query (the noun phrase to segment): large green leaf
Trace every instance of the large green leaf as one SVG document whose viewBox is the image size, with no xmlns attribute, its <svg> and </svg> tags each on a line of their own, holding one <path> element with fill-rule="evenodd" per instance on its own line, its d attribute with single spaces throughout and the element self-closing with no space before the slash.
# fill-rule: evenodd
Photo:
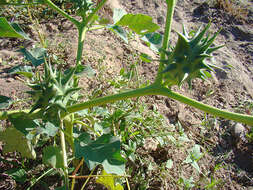
<svg viewBox="0 0 253 190">
<path fill-rule="evenodd" d="M 3 109 L 7 108 L 12 104 L 13 100 L 11 98 L 4 96 L 0 95 L 0 109 Z"/>
<path fill-rule="evenodd" d="M 83 133 L 74 141 L 75 149 L 75 156 L 76 158 L 80 158 L 84 157 L 84 159 L 89 168 L 92 169 L 97 166 L 97 165 L 102 164 L 104 168 L 107 173 L 112 173 L 121 175 L 124 174 L 125 170 L 125 164 L 124 166 L 125 160 L 121 157 L 120 152 L 120 142 L 118 138 L 110 135 L 108 134 L 100 136 L 97 140 L 93 141 L 90 138 L 89 134 L 85 133 Z"/>
<path fill-rule="evenodd" d="M 105 170 L 103 170 L 101 175 L 103 176 L 99 176 L 97 180 L 96 178 L 96 182 L 101 184 L 105 186 L 108 190 L 124 190 L 124 189 L 120 184 L 116 184 L 115 180 L 115 176 L 116 178 L 117 176 L 108 175 Z"/>
<path fill-rule="evenodd" d="M 1 141 L 5 142 L 4 148 L 3 149 L 3 153 L 5 153 L 17 151 L 21 153 L 22 157 L 26 157 L 28 158 L 35 159 L 36 158 L 36 154 L 30 142 L 24 135 L 24 134 L 15 128 L 11 126 L 12 127 L 8 127 L 5 131 L 1 132 L 0 133 L 0 137 Z"/>
<path fill-rule="evenodd" d="M 30 50 L 24 49 L 26 48 L 21 48 L 19 51 L 23 53 L 25 57 L 28 61 L 31 61 L 32 65 L 36 67 L 44 63 L 45 62 L 46 50 L 45 48 L 35 48 Z"/>
<path fill-rule="evenodd" d="M 28 133 L 38 127 L 39 125 L 29 117 L 29 114 L 20 112 L 22 113 L 17 113 L 9 115 L 8 118 L 15 128 L 25 135 L 29 140 L 32 140 L 34 136 L 32 135 L 34 134 Z"/>
<path fill-rule="evenodd" d="M 138 34 L 143 35 L 154 32 L 158 29 L 159 29 L 159 26 L 156 24 L 152 22 L 152 17 L 146 15 L 140 14 L 127 14 L 123 16 L 115 25 L 121 26 L 125 26 L 130 28 L 132 30 Z"/>
<path fill-rule="evenodd" d="M 17 23 L 13 23 L 9 24 L 7 20 L 5 19 L 7 18 L 1 17 L 0 18 L 0 37 L 9 37 L 20 38 L 24 38 L 30 40 L 30 39 L 25 33 L 22 29 Z"/>
<path fill-rule="evenodd" d="M 43 163 L 51 166 L 54 168 L 63 168 L 64 166 L 63 158 L 62 156 L 62 152 L 60 147 L 52 146 L 48 146 L 43 149 L 43 155 L 42 159 Z"/>
</svg>

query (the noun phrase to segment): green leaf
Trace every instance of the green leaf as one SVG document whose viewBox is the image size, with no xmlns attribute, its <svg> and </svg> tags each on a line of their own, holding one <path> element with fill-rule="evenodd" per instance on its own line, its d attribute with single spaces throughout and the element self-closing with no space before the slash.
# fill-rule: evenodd
<svg viewBox="0 0 253 190">
<path fill-rule="evenodd" d="M 80 158 L 84 157 L 84 159 L 86 163 L 91 170 L 97 166 L 97 165 L 102 164 L 106 172 L 109 173 L 120 174 L 118 175 L 124 174 L 125 170 L 125 164 L 124 166 L 125 160 L 121 157 L 120 152 L 120 142 L 118 138 L 110 135 L 108 134 L 100 136 L 97 140 L 93 141 L 91 141 L 89 134 L 85 133 L 84 133 L 78 137 L 74 142 L 75 148 L 75 156 L 76 158 Z"/>
<path fill-rule="evenodd" d="M 0 109 L 4 109 L 9 107 L 13 102 L 14 101 L 10 98 L 5 96 L 0 95 Z"/>
<path fill-rule="evenodd" d="M 60 147 L 52 146 L 48 146 L 43 149 L 43 155 L 42 159 L 43 163 L 51 166 L 54 168 L 63 168 L 64 166 L 62 154 L 61 148 Z"/>
<path fill-rule="evenodd" d="M 32 78 L 34 73 L 33 74 L 32 68 L 31 66 L 27 66 L 17 65 L 19 66 L 15 66 L 8 70 L 8 73 L 13 74 L 18 74 L 24 76 L 28 78 Z"/>
<path fill-rule="evenodd" d="M 125 43 L 128 43 L 128 39 L 127 35 L 128 35 L 126 31 L 121 27 L 116 25 L 109 25 L 106 27 L 118 35 L 121 39 L 125 41 Z"/>
<path fill-rule="evenodd" d="M 29 134 L 29 130 L 30 131 L 38 127 L 38 124 L 29 117 L 29 114 L 21 112 L 22 113 L 17 113 L 9 115 L 8 118 L 15 128 L 21 132 L 30 140 L 32 140 L 33 136 L 32 134 Z"/>
<path fill-rule="evenodd" d="M 173 166 L 173 162 L 170 158 L 166 163 L 166 167 L 167 169 L 171 169 Z"/>
<path fill-rule="evenodd" d="M 13 67 L 7 71 L 9 72 L 7 73 L 13 74 L 28 73 L 34 74 L 32 72 L 32 67 L 30 66 L 25 66 L 19 65 L 14 67 Z"/>
<path fill-rule="evenodd" d="M 132 30 L 138 34 L 143 35 L 154 32 L 158 29 L 159 29 L 159 26 L 156 24 L 152 22 L 152 17 L 146 15 L 140 14 L 127 14 L 123 16 L 115 25 L 123 26 L 127 26 L 128 27 Z"/>
<path fill-rule="evenodd" d="M 31 40 L 25 33 L 22 29 L 18 24 L 14 23 L 9 24 L 7 20 L 5 19 L 7 18 L 1 17 L 0 18 L 0 37 L 9 37 L 20 38 L 24 38 L 30 40 Z"/>
<path fill-rule="evenodd" d="M 56 127 L 53 123 L 49 122 L 46 122 L 45 126 L 41 127 L 37 127 L 37 130 L 38 134 L 45 134 L 51 137 L 54 137 L 57 133 L 59 129 L 59 127 Z"/>
<path fill-rule="evenodd" d="M 31 61 L 32 65 L 36 67 L 44 63 L 45 62 L 46 50 L 45 48 L 36 48 L 29 50 L 28 50 L 25 48 L 21 48 L 19 51 L 24 54 L 26 60 Z"/>
<path fill-rule="evenodd" d="M 115 24 L 119 21 L 120 21 L 123 16 L 127 14 L 127 12 L 123 9 L 114 9 L 113 12 L 113 23 Z"/>
<path fill-rule="evenodd" d="M 85 74 L 90 78 L 94 76 L 95 76 L 96 73 L 94 69 L 89 65 L 83 65 L 79 64 L 76 69 L 75 74 L 79 75 L 81 74 Z"/>
<path fill-rule="evenodd" d="M 189 189 L 195 186 L 194 183 L 193 177 L 190 177 L 190 179 L 187 179 L 183 177 L 182 176 L 179 180 L 179 182 L 183 183 L 186 189 Z"/>
<path fill-rule="evenodd" d="M 1 141 L 4 141 L 5 143 L 3 150 L 3 153 L 5 153 L 17 151 L 21 153 L 22 157 L 24 157 L 34 159 L 36 158 L 36 154 L 29 140 L 25 137 L 23 133 L 20 132 L 20 131 L 13 127 L 8 127 L 5 131 L 1 132 L 0 133 L 0 137 Z"/>
<path fill-rule="evenodd" d="M 183 163 L 190 163 L 199 173 L 201 172 L 197 162 L 202 156 L 203 155 L 200 151 L 200 145 L 198 145 L 196 144 L 191 150 L 187 157 L 184 161 Z"/>
<path fill-rule="evenodd" d="M 150 63 L 152 62 L 152 58 L 148 55 L 144 53 L 141 53 L 140 58 L 141 60 L 145 62 Z"/>
<path fill-rule="evenodd" d="M 195 161 L 194 160 L 191 164 L 200 174 L 201 171 L 197 162 Z"/>
<path fill-rule="evenodd" d="M 26 180 L 27 178 L 27 174 L 25 170 L 21 168 L 14 168 L 12 169 L 11 169 L 7 171 L 5 171 L 5 173 L 12 177 L 15 181 L 23 184 Z"/>
<path fill-rule="evenodd" d="M 149 33 L 144 35 L 141 39 L 149 44 L 151 49 L 156 52 L 159 52 L 159 50 L 162 46 L 162 44 L 163 36 L 160 34 L 155 32 L 153 33 Z"/>
<path fill-rule="evenodd" d="M 117 176 L 108 175 L 105 170 L 103 170 L 101 175 L 103 176 L 99 176 L 96 180 L 96 182 L 101 184 L 105 186 L 108 190 L 124 190 L 123 186 L 119 185 L 121 184 L 116 184 L 115 179 Z"/>
<path fill-rule="evenodd" d="M 194 160 L 199 160 L 202 156 L 203 155 L 200 150 L 200 145 L 196 144 L 195 145 L 192 149 L 191 152 L 191 154 Z"/>
</svg>

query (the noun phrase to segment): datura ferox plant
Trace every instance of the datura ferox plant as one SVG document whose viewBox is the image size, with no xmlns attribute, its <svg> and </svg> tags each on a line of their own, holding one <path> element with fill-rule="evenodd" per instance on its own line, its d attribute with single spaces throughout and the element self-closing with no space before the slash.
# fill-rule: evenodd
<svg viewBox="0 0 253 190">
<path fill-rule="evenodd" d="M 20 151 L 22 156 L 29 155 L 28 158 L 35 158 L 34 152 L 34 148 L 39 139 L 46 135 L 49 138 L 59 135 L 60 139 L 60 145 L 55 144 L 44 149 L 42 159 L 44 164 L 48 164 L 55 168 L 59 168 L 65 176 L 65 184 L 63 189 L 74 189 L 74 181 L 70 186 L 69 181 L 70 176 L 68 167 L 71 162 L 76 168 L 75 174 L 79 166 L 75 162 L 83 159 L 91 171 L 98 165 L 102 165 L 104 174 L 116 174 L 124 177 L 125 173 L 124 166 L 125 160 L 120 153 L 120 139 L 112 134 L 101 134 L 93 133 L 91 139 L 91 135 L 85 131 L 81 131 L 79 135 L 74 135 L 76 123 L 86 126 L 84 122 L 80 120 L 80 111 L 85 109 L 110 103 L 121 100 L 148 95 L 160 95 L 177 100 L 181 102 L 213 115 L 253 126 L 253 117 L 250 115 L 238 114 L 215 108 L 184 96 L 171 90 L 171 86 L 175 85 L 181 86 L 184 81 L 188 82 L 191 86 L 191 80 L 198 78 L 206 79 L 212 75 L 209 73 L 214 71 L 215 65 L 211 64 L 205 60 L 210 59 L 212 52 L 223 46 L 213 47 L 213 42 L 218 34 L 218 32 L 210 37 L 208 31 L 211 23 L 195 32 L 188 33 L 184 28 L 182 34 L 178 32 L 178 39 L 174 48 L 168 48 L 173 15 L 176 0 L 166 0 L 167 7 L 166 24 L 163 36 L 155 32 L 159 27 L 153 22 L 151 17 L 141 14 L 127 14 L 124 10 L 114 9 L 113 24 L 102 21 L 97 13 L 103 6 L 107 0 L 92 1 L 90 0 L 66 0 L 66 3 L 70 3 L 72 8 L 78 17 L 73 17 L 55 4 L 50 0 L 0 0 L 0 6 L 7 6 L 22 5 L 27 6 L 43 4 L 48 6 L 71 22 L 76 28 L 78 32 L 78 40 L 76 60 L 76 66 L 66 71 L 59 71 L 52 66 L 50 56 L 39 51 L 23 51 L 26 58 L 36 69 L 38 65 L 37 60 L 45 60 L 38 63 L 44 65 L 44 75 L 37 71 L 34 75 L 26 66 L 26 71 L 20 71 L 16 73 L 28 78 L 26 83 L 31 90 L 28 93 L 33 97 L 34 103 L 28 110 L 6 110 L 0 112 L 0 119 L 4 120 L 8 119 L 12 126 L 5 131 L 0 133 L 1 140 L 5 141 L 6 151 Z M 158 36 L 158 40 L 162 41 L 157 53 L 160 55 L 158 72 L 154 82 L 146 87 L 123 92 L 116 94 L 89 100 L 85 102 L 80 102 L 80 89 L 78 85 L 78 72 L 82 71 L 88 68 L 81 63 L 86 32 L 102 28 L 109 29 L 118 35 L 127 43 L 129 34 L 127 28 L 131 30 L 142 38 L 146 37 L 149 45 L 160 44 L 147 36 Z M 13 37 L 31 40 L 24 32 L 17 23 L 9 23 L 6 18 L 0 16 L 0 37 Z M 11 99 L 2 95 L 0 98 L 1 108 L 7 108 L 11 103 Z M 15 142 L 14 138 L 6 138 L 16 133 L 18 139 L 26 139 L 23 148 Z M 113 182 L 115 178 L 111 175 L 109 176 Z M 75 159 L 68 159 L 69 156 Z M 121 186 L 116 189 L 122 189 Z"/>
</svg>

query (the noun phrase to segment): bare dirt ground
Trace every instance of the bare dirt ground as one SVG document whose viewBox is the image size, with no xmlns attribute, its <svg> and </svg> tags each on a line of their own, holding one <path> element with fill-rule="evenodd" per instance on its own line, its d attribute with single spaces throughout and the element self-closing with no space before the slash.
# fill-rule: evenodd
<svg viewBox="0 0 253 190">
<path fill-rule="evenodd" d="M 232 66 L 223 70 L 217 70 L 212 81 L 206 82 L 199 80 L 195 80 L 191 91 L 185 86 L 181 89 L 173 89 L 187 96 L 219 108 L 245 113 L 251 114 L 251 107 L 247 106 L 252 102 L 253 92 L 253 2 L 249 1 L 245 7 L 252 7 L 247 10 L 247 15 L 244 11 L 244 7 L 235 11 L 230 11 L 224 7 L 219 7 L 210 1 L 205 2 L 200 0 L 193 1 L 189 0 L 178 0 L 174 16 L 172 38 L 171 43 L 175 44 L 177 37 L 175 31 L 182 32 L 182 23 L 189 29 L 195 29 L 202 25 L 212 21 L 212 31 L 214 32 L 222 28 L 220 35 L 216 39 L 215 44 L 218 45 L 224 44 L 225 46 L 216 53 L 213 61 L 221 67 Z M 201 112 L 190 107 L 169 99 L 162 97 L 153 97 L 144 100 L 157 106 L 158 110 L 168 119 L 168 122 L 172 124 L 180 121 L 186 132 L 194 138 L 195 142 L 205 147 L 209 154 L 200 160 L 200 164 L 203 169 L 210 170 L 218 163 L 222 163 L 227 166 L 222 168 L 214 176 L 224 181 L 222 189 L 253 189 L 253 144 L 243 139 L 235 142 L 235 137 L 231 129 L 234 123 L 220 118 L 212 125 L 211 130 L 203 131 L 200 125 L 204 119 L 210 122 L 214 120 L 211 116 L 206 116 Z M 104 77 L 110 77 L 115 73 L 119 73 L 120 68 L 128 66 L 130 62 L 138 60 L 138 53 L 142 52 L 150 54 L 155 58 L 157 56 L 138 40 L 132 40 L 129 44 L 125 44 L 117 37 L 110 32 L 102 30 L 87 33 L 87 42 L 84 51 L 85 62 L 91 65 L 94 69 L 98 69 L 100 61 L 106 63 L 109 69 L 104 72 Z M 27 46 L 33 45 L 15 40 L 0 39 L 0 67 L 1 71 L 0 80 L 0 94 L 10 96 L 15 99 L 23 97 L 24 85 L 13 76 L 6 73 L 6 69 L 19 63 L 19 54 L 14 52 L 20 45 Z M 50 40 L 51 46 L 55 48 L 54 44 L 61 44 L 67 48 L 63 53 L 68 63 L 73 63 L 76 51 L 75 47 L 77 38 L 72 26 L 65 20 L 60 19 L 50 22 L 40 23 L 46 36 Z M 142 13 L 152 16 L 155 22 L 161 26 L 160 33 L 162 33 L 165 22 L 166 6 L 164 0 L 143 0 L 119 1 L 113 0 L 104 11 L 108 13 L 110 8 L 123 8 L 132 13 Z M 169 146 L 155 152 L 148 153 L 151 158 L 160 162 L 169 158 L 175 160 L 182 161 L 184 153 L 173 151 Z M 140 75 L 151 81 L 154 79 L 157 67 L 157 63 L 148 64 L 143 62 L 140 69 Z M 83 79 L 80 84 L 86 89 L 92 89 L 96 84 L 87 79 Z M 158 179 L 150 189 L 164 189 L 161 185 Z M 109 88 L 106 83 L 104 87 L 103 95 L 108 94 Z M 188 176 L 192 176 L 192 171 L 186 168 L 180 168 L 185 170 Z M 175 167 L 170 173 L 181 173 L 180 169 Z M 168 178 L 168 184 L 167 189 L 175 189 L 175 186 L 171 185 Z M 250 126 L 244 126 L 244 130 L 248 130 Z M 203 136 L 207 139 L 205 142 L 201 141 Z M 52 51 L 62 51 L 60 50 L 52 49 Z M 137 186 L 132 189 L 139 189 Z"/>
</svg>

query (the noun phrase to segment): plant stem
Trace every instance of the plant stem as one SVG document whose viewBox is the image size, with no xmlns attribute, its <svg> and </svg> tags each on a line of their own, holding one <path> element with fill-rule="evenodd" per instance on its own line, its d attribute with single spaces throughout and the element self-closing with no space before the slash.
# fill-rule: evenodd
<svg viewBox="0 0 253 190">
<path fill-rule="evenodd" d="M 36 179 L 34 180 L 36 181 L 32 181 L 30 186 L 28 186 L 30 187 L 26 189 L 29 190 L 39 181 L 39 180 L 48 175 L 55 170 L 53 169 L 55 168 L 53 168 L 49 169 L 49 170 L 45 172 L 40 176 Z"/>
<path fill-rule="evenodd" d="M 74 105 L 67 108 L 68 113 L 71 113 L 83 110 L 84 109 L 88 108 L 105 104 L 114 102 L 120 100 L 125 100 L 125 99 L 137 97 L 147 95 L 157 95 L 155 86 L 151 85 L 150 86 L 143 88 L 138 89 L 125 92 L 109 96 L 102 97 L 79 104 Z"/>
<path fill-rule="evenodd" d="M 147 87 L 134 90 L 113 95 L 95 99 L 84 103 L 74 105 L 67 108 L 67 111 L 70 113 L 76 112 L 84 109 L 96 106 L 105 105 L 103 104 L 111 103 L 116 101 L 123 100 L 136 97 L 148 95 L 163 95 L 191 106 L 196 108 L 200 110 L 218 117 L 221 117 L 227 119 L 232 120 L 253 126 L 253 116 L 235 113 L 234 113 L 216 108 L 202 103 L 184 96 L 175 92 L 174 92 L 169 89 L 164 87 L 160 87 L 160 85 L 159 85 L 154 84 Z"/>
<path fill-rule="evenodd" d="M 162 95 L 168 97 L 196 108 L 200 110 L 218 117 L 221 117 L 227 119 L 232 120 L 253 126 L 253 116 L 229 112 L 229 111 L 219 109 L 202 103 L 184 96 L 173 91 L 169 89 L 156 84 L 153 84 L 147 87 L 129 91 L 109 96 L 102 97 L 79 104 L 72 105 L 67 108 L 67 113 L 62 114 L 61 117 L 62 118 L 71 113 L 77 112 L 87 108 L 91 108 L 91 107 L 104 105 L 110 103 L 121 100 L 148 95 Z M 25 112 L 18 110 L 0 112 L 0 120 L 7 119 L 10 114 L 21 112 Z M 37 111 L 32 113 L 30 118 L 34 119 L 38 118 L 42 115 L 41 111 Z"/>
<path fill-rule="evenodd" d="M 63 170 L 65 179 L 65 183 L 66 189 L 67 190 L 69 189 L 69 185 L 68 172 L 68 167 L 67 158 L 66 149 L 65 136 L 63 131 L 64 131 L 63 121 L 61 119 L 60 126 L 60 135 L 61 147 L 62 151 L 63 163 L 63 168 L 64 166 Z M 59 117 L 60 119 L 60 116 Z"/>
<path fill-rule="evenodd" d="M 0 112 L 0 120 L 4 120 L 9 118 L 7 117 L 12 114 L 19 113 L 24 112 L 22 113 L 27 113 L 27 115 L 30 111 L 30 109 L 27 109 L 23 110 L 16 110 L 4 111 Z M 42 114 L 40 111 L 41 110 L 35 110 L 33 113 L 29 114 L 29 116 L 31 119 L 35 119 L 40 117 Z"/>
<path fill-rule="evenodd" d="M 196 108 L 200 110 L 218 117 L 221 117 L 227 119 L 236 121 L 242 123 L 247 124 L 251 126 L 253 126 L 253 116 L 249 115 L 235 113 L 223 110 L 207 105 L 200 102 L 184 96 L 175 92 L 174 92 L 167 88 L 163 87 L 158 90 L 160 95 L 163 95 L 191 106 Z"/>
<path fill-rule="evenodd" d="M 82 24 L 78 26 L 78 47 L 76 61 L 76 66 L 80 64 L 81 64 L 82 57 L 83 51 L 84 42 L 86 33 L 87 31 L 87 26 L 86 28 L 85 23 L 80 23 Z"/>
<path fill-rule="evenodd" d="M 69 178 L 81 179 L 93 177 L 110 177 L 108 178 L 114 177 L 114 178 L 129 177 L 129 178 L 132 176 L 126 175 L 111 175 L 107 174 L 109 175 L 95 175 L 81 176 L 69 176 Z"/>
<path fill-rule="evenodd" d="M 160 57 L 160 60 L 165 60 L 165 52 L 163 51 L 167 50 L 170 37 L 171 27 L 173 18 L 174 10 L 176 4 L 176 0 L 166 0 L 167 6 L 167 10 L 166 23 L 164 35 L 162 47 L 163 52 L 162 50 Z M 161 73 L 164 67 L 162 62 L 160 62 L 157 76 L 155 80 L 156 85 L 157 84 L 161 84 L 162 80 L 162 73 Z"/>
<path fill-rule="evenodd" d="M 88 31 L 96 30 L 106 28 L 106 26 L 98 26 L 90 28 L 89 27 Z"/>
<path fill-rule="evenodd" d="M 80 24 L 80 22 L 71 16 L 69 15 L 57 6 L 50 0 L 45 0 L 45 3 L 47 3 L 49 7 L 50 7 L 66 18 L 70 21 L 77 26 L 81 25 Z"/>
<path fill-rule="evenodd" d="M 81 190 L 84 190 L 85 187 L 89 181 L 91 177 L 90 176 L 91 175 L 92 175 L 96 168 L 95 166 L 93 170 L 92 170 L 88 178 L 86 178 L 85 182 L 82 187 Z"/>
<path fill-rule="evenodd" d="M 93 132 L 98 136 L 101 136 L 99 133 L 94 130 L 94 129 L 83 122 L 78 120 L 77 120 L 75 121 L 74 122 L 74 123 L 79 124 L 85 127 Z"/>
<path fill-rule="evenodd" d="M 94 15 L 95 15 L 97 11 L 101 9 L 104 4 L 105 4 L 107 0 L 102 0 L 96 7 L 93 11 L 87 18 L 83 18 L 83 20 L 80 24 L 80 22 L 76 23 L 76 25 L 78 29 L 79 36 L 78 37 L 78 48 L 76 62 L 76 66 L 81 63 L 82 58 L 83 48 L 85 37 L 86 32 L 88 31 L 88 27 L 87 26 L 92 19 Z M 73 23 L 75 24 L 74 21 Z"/>
</svg>

